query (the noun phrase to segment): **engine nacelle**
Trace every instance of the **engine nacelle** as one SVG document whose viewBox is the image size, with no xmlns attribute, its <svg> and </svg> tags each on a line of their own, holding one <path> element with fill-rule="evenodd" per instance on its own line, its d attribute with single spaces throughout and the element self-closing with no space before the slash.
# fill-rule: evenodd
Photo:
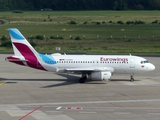
<svg viewBox="0 0 160 120">
<path fill-rule="evenodd" d="M 90 79 L 93 80 L 103 80 L 101 81 L 106 80 L 107 80 L 111 79 L 111 72 L 103 71 L 105 72 L 101 71 L 103 72 L 92 72 L 89 76 Z"/>
</svg>

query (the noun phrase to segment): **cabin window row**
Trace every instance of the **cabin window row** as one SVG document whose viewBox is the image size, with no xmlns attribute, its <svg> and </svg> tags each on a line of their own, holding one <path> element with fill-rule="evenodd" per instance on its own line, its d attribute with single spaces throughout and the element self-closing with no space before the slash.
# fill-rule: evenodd
<svg viewBox="0 0 160 120">
<path fill-rule="evenodd" d="M 102 64 L 106 63 L 110 64 L 109 63 L 111 64 L 112 63 L 118 64 L 116 63 L 124 64 L 128 64 L 128 62 L 101 62 L 87 61 L 56 61 L 58 62 L 54 61 L 44 61 L 47 63 L 54 63 L 52 64 L 57 63 L 102 63 L 100 64 L 104 63 Z"/>
</svg>

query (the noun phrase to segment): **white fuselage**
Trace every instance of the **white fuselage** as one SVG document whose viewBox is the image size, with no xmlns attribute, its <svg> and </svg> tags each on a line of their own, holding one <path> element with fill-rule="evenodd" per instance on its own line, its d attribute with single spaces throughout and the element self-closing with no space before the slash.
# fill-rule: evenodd
<svg viewBox="0 0 160 120">
<path fill-rule="evenodd" d="M 94 69 L 113 68 L 113 71 L 110 72 L 119 73 L 126 73 L 133 74 L 141 72 L 150 71 L 154 70 L 155 68 L 153 64 L 146 62 L 148 63 L 142 63 L 142 61 L 146 61 L 147 60 L 141 57 L 125 55 L 56 55 L 52 54 L 51 56 L 53 57 L 55 61 L 47 61 L 40 59 L 39 60 L 41 61 L 39 61 L 46 70 L 54 72 L 62 71 L 66 69 L 76 69 L 74 68 L 83 69 Z M 53 65 L 52 62 L 55 62 Z"/>
</svg>

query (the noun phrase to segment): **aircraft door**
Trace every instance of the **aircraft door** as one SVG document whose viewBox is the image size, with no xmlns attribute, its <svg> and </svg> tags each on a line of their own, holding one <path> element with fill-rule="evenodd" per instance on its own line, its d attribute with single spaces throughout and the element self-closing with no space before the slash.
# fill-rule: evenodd
<svg viewBox="0 0 160 120">
<path fill-rule="evenodd" d="M 131 57 L 130 60 L 130 68 L 135 68 L 135 58 Z"/>
</svg>

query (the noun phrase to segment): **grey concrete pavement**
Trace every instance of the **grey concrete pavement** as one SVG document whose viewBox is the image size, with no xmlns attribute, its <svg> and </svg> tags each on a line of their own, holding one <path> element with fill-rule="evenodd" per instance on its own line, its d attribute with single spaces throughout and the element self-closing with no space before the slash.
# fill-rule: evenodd
<svg viewBox="0 0 160 120">
<path fill-rule="evenodd" d="M 63 74 L 57 75 L 53 73 L 42 71 L 36 70 L 11 63 L 4 61 L 4 58 L 9 55 L 2 54 L 4 55 L 0 55 L 0 119 L 5 120 L 15 120 L 19 119 L 24 120 L 92 120 L 129 120 L 127 119 L 134 120 L 159 120 L 160 116 L 160 79 L 159 75 L 160 71 L 160 57 L 146 57 L 149 61 L 155 65 L 156 67 L 155 71 L 143 74 L 139 74 L 135 75 L 135 82 L 129 82 L 130 75 L 113 75 L 112 80 L 107 82 L 103 81 L 89 81 L 84 84 L 78 84 L 79 75 L 69 75 Z"/>
</svg>

